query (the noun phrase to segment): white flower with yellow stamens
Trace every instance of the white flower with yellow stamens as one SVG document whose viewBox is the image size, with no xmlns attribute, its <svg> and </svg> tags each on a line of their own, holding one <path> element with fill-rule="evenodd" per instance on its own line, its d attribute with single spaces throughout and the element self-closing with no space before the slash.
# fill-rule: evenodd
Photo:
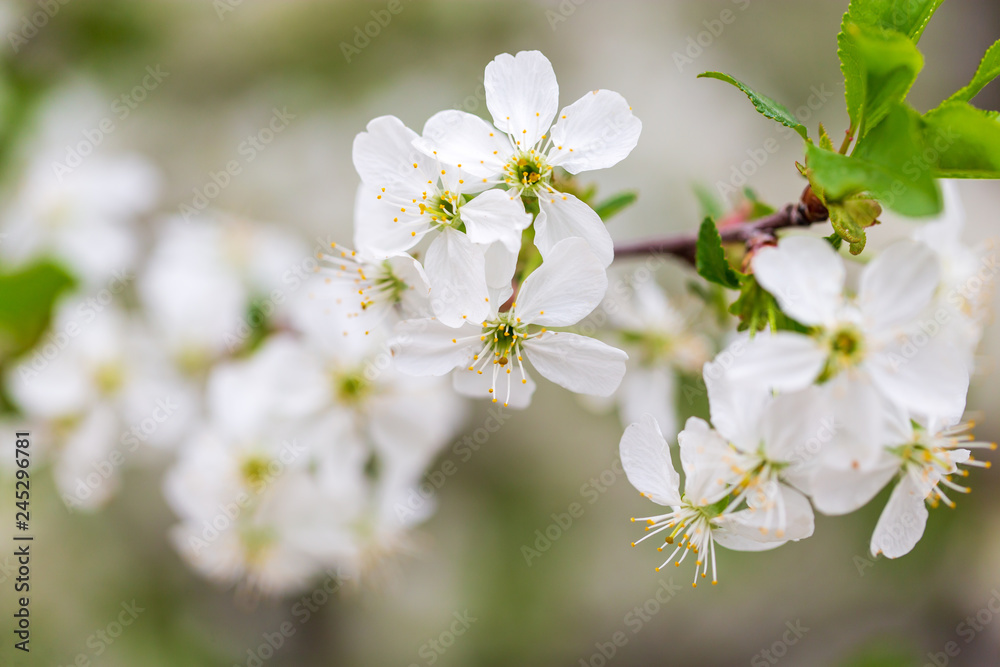
<svg viewBox="0 0 1000 667">
<path fill-rule="evenodd" d="M 725 381 L 724 367 L 719 361 L 705 364 L 703 373 L 709 400 L 712 424 L 715 430 L 729 445 L 723 449 L 716 448 L 712 455 L 718 460 L 718 477 L 732 496 L 727 509 L 736 509 L 743 501 L 765 514 L 760 526 L 763 534 L 790 540 L 803 539 L 812 535 L 814 527 L 812 507 L 796 487 L 802 487 L 815 463 L 815 444 L 834 434 L 836 430 L 822 402 L 822 391 L 812 387 L 802 391 L 774 396 L 767 390 L 751 390 Z M 682 432 L 678 438 L 683 442 L 688 435 Z M 690 419 L 686 430 L 692 426 Z"/>
<path fill-rule="evenodd" d="M 911 428 L 911 437 L 903 444 L 889 449 L 890 455 L 896 459 L 900 478 L 874 530 L 870 548 L 873 556 L 881 553 L 890 558 L 897 558 L 910 552 L 923 535 L 928 517 L 927 504 L 935 506 L 942 502 L 950 507 L 956 506 L 946 492 L 969 493 L 971 488 L 953 482 L 950 478 L 955 475 L 966 476 L 969 471 L 960 469 L 958 465 L 989 468 L 991 463 L 977 460 L 971 454 L 971 449 L 996 449 L 996 443 L 974 442 L 967 431 L 973 427 L 972 422 L 941 429 Z"/>
<path fill-rule="evenodd" d="M 323 261 L 319 273 L 331 289 L 317 295 L 320 301 L 332 301 L 334 305 L 343 307 L 346 317 L 357 317 L 363 314 L 372 324 L 376 324 L 392 312 L 397 311 L 402 317 L 412 317 L 426 314 L 429 310 L 428 298 L 430 287 L 427 277 L 419 262 L 408 255 L 402 254 L 381 259 L 331 243 L 330 251 L 316 256 Z"/>
<path fill-rule="evenodd" d="M 974 424 L 970 422 L 947 426 L 914 424 L 903 411 L 887 409 L 886 420 L 892 445 L 883 448 L 878 464 L 868 469 L 841 469 L 822 467 L 816 470 L 809 485 L 809 491 L 817 510 L 827 514 L 844 514 L 855 511 L 866 504 L 895 478 L 899 478 L 876 526 L 871 543 L 872 555 L 883 554 L 890 558 L 900 557 L 912 550 L 923 534 L 928 517 L 927 504 L 956 506 L 949 493 L 970 493 L 970 488 L 952 481 L 953 476 L 966 477 L 969 471 L 958 466 L 990 468 L 992 463 L 975 459 L 970 452 L 976 449 L 996 450 L 996 443 L 975 442 L 969 432 Z"/>
<path fill-rule="evenodd" d="M 440 376 L 454 371 L 455 390 L 470 396 L 489 396 L 507 406 L 519 408 L 529 405 L 534 385 L 524 368 L 528 360 L 541 375 L 571 391 L 602 396 L 610 395 L 618 386 L 625 372 L 626 353 L 595 339 L 571 333 L 550 331 L 547 327 L 570 327 L 588 315 L 599 304 L 607 289 L 607 278 L 602 264 L 583 240 L 573 238 L 558 243 L 543 264 L 524 281 L 510 310 L 499 312 L 500 298 L 493 298 L 490 315 L 477 326 L 469 323 L 457 329 L 449 327 L 434 319 L 404 321 L 397 326 L 392 344 L 398 369 L 407 374 Z"/>
<path fill-rule="evenodd" d="M 432 287 L 431 304 L 437 317 L 449 325 L 458 326 L 465 320 L 481 321 L 489 312 L 484 252 L 492 242 L 501 242 L 509 252 L 516 255 L 520 248 L 522 231 L 532 223 L 516 193 L 499 190 L 485 192 L 491 185 L 465 173 L 461 167 L 447 164 L 419 152 L 412 144 L 419 137 L 394 116 L 383 116 L 370 121 L 366 131 L 356 137 L 353 150 L 354 163 L 364 183 L 358 193 L 355 218 L 355 241 L 359 250 L 377 259 L 395 256 L 410 249 L 428 235 L 435 237 L 426 251 L 424 265 Z"/>
<path fill-rule="evenodd" d="M 571 194 L 559 192 L 552 186 L 553 168 L 559 166 L 572 174 L 611 167 L 629 155 L 639 139 L 641 124 L 621 94 L 606 90 L 594 90 L 562 110 L 556 123 L 552 125 L 558 106 L 559 89 L 551 63 L 539 51 L 523 51 L 514 56 L 501 53 L 485 69 L 486 102 L 494 121 L 492 126 L 476 116 L 459 110 L 442 111 L 429 119 L 420 138 L 413 144 L 425 153 L 453 164 L 458 164 L 484 184 L 505 184 L 513 194 L 538 198 L 539 210 L 535 223 L 535 244 L 546 257 L 563 238 L 576 237 L 585 239 L 605 267 L 613 260 L 613 243 L 601 219 L 589 206 Z"/>
<path fill-rule="evenodd" d="M 882 417 L 886 404 L 904 409 L 914 418 L 954 420 L 963 412 L 970 375 L 962 352 L 922 320 L 940 283 L 939 260 L 927 245 L 909 240 L 897 241 L 863 269 L 856 299 L 845 294 L 846 271 L 844 263 L 826 240 L 795 235 L 781 240 L 778 246 L 760 249 L 751 263 L 758 282 L 775 297 L 784 313 L 809 328 L 807 334 L 788 331 L 757 335 L 750 341 L 740 340 L 723 353 L 734 360 L 726 376 L 740 385 L 794 392 L 815 384 L 823 388 L 834 419 L 846 427 L 824 454 L 835 456 L 843 468 L 875 466 L 887 439 Z"/>
<path fill-rule="evenodd" d="M 635 542 L 634 546 L 654 535 L 669 531 L 665 539 L 665 545 L 674 545 L 672 552 L 657 571 L 673 561 L 678 568 L 692 551 L 696 565 L 693 586 L 697 585 L 697 579 L 706 577 L 711 563 L 713 585 L 718 582 L 715 545 L 739 551 L 758 551 L 776 548 L 788 539 L 778 538 L 766 529 L 767 512 L 753 506 L 734 511 L 728 499 L 730 487 L 720 476 L 720 453 L 730 449 L 727 443 L 701 420 L 692 417 L 679 437 L 682 466 L 686 476 L 683 495 L 680 491 L 679 476 L 672 464 L 669 447 L 653 417 L 648 415 L 642 421 L 627 428 L 620 443 L 621 462 L 630 482 L 645 497 L 657 504 L 670 507 L 671 511 L 663 514 L 631 520 L 647 522 L 646 535 Z M 799 512 L 798 502 L 808 504 L 801 495 L 790 496 L 788 513 Z"/>
</svg>

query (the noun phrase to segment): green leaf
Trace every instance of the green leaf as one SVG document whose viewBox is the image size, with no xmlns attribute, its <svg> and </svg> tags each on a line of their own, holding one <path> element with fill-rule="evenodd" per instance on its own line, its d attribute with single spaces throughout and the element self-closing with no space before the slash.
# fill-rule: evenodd
<svg viewBox="0 0 1000 667">
<path fill-rule="evenodd" d="M 732 289 L 739 289 L 741 284 L 741 274 L 732 269 L 727 260 L 720 235 L 714 221 L 710 218 L 705 218 L 700 227 L 696 249 L 696 267 L 698 274 L 710 282 Z"/>
<path fill-rule="evenodd" d="M 595 211 L 603 221 L 607 222 L 612 217 L 634 203 L 638 199 L 638 194 L 633 191 L 624 191 L 608 198 L 594 206 Z"/>
<path fill-rule="evenodd" d="M 743 191 L 744 197 L 750 205 L 750 209 L 746 215 L 746 220 L 755 220 L 772 214 L 776 212 L 775 208 L 760 199 L 757 193 L 751 187 L 745 187 Z"/>
<path fill-rule="evenodd" d="M 883 168 L 893 175 L 893 181 L 889 187 L 889 193 L 881 192 L 879 198 L 885 205 L 906 215 L 917 216 L 938 213 L 943 205 L 934 176 L 934 166 L 927 159 L 924 124 L 919 114 L 907 105 L 894 102 L 882 123 L 859 141 L 851 157 L 868 162 Z"/>
<path fill-rule="evenodd" d="M 789 330 L 804 333 L 809 330 L 783 313 L 774 297 L 760 286 L 753 275 L 745 275 L 740 288 L 741 292 L 739 297 L 730 307 L 729 312 L 739 318 L 738 331 L 749 331 L 751 335 L 766 328 L 770 327 L 772 331 Z"/>
<path fill-rule="evenodd" d="M 73 278 L 57 265 L 43 260 L 15 272 L 0 275 L 0 358 L 16 356 L 30 349 L 38 340 L 48 325 L 53 305 L 60 294 L 73 285 Z"/>
<path fill-rule="evenodd" d="M 962 178 L 995 179 L 1000 178 L 1000 117 L 994 112 L 983 111 L 963 102 L 949 102 L 923 116 L 924 140 L 930 157 L 936 158 L 933 166 L 934 174 L 940 178 Z"/>
<path fill-rule="evenodd" d="M 893 104 L 886 117 L 886 121 L 861 142 L 850 157 L 812 145 L 807 146 L 807 173 L 814 190 L 829 208 L 861 194 L 869 194 L 885 206 L 905 215 L 915 217 L 938 214 L 942 207 L 941 196 L 934 179 L 933 168 L 924 158 L 925 138 L 920 117 L 911 109 L 901 104 Z"/>
<path fill-rule="evenodd" d="M 951 96 L 944 102 L 969 102 L 987 85 L 1000 75 L 1000 39 L 988 49 L 971 82 Z"/>
<path fill-rule="evenodd" d="M 740 81 L 725 73 L 711 71 L 699 74 L 697 78 L 711 78 L 726 82 L 740 89 L 750 100 L 758 112 L 766 117 L 794 130 L 804 139 L 808 140 L 808 131 L 786 107 L 766 96 L 757 93 Z"/>
<path fill-rule="evenodd" d="M 834 151 L 835 149 L 834 145 L 822 123 L 819 123 L 819 131 L 820 135 L 819 146 L 825 150 Z"/>
<path fill-rule="evenodd" d="M 713 192 L 703 185 L 699 184 L 694 184 L 693 189 L 696 197 L 701 207 L 704 216 L 710 217 L 714 219 L 720 219 L 725 213 L 723 204 Z"/>
<path fill-rule="evenodd" d="M 838 37 L 838 52 L 845 81 L 847 108 L 855 136 L 862 137 L 878 125 L 889 112 L 893 103 L 904 100 L 922 68 L 924 60 L 914 43 L 906 34 L 872 26 L 867 26 L 852 22 L 849 11 L 845 16 L 842 30 Z"/>
<path fill-rule="evenodd" d="M 908 37 L 912 42 L 917 43 L 931 18 L 944 0 L 851 0 L 847 14 L 853 22 L 898 32 Z"/>
</svg>

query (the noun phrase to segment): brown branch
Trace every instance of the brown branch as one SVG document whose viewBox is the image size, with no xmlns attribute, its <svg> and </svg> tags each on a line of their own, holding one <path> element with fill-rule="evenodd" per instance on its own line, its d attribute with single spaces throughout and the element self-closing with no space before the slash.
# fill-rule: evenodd
<svg viewBox="0 0 1000 667">
<path fill-rule="evenodd" d="M 743 243 L 752 248 L 772 243 L 776 240 L 776 231 L 785 228 L 810 226 L 828 220 L 828 211 L 807 186 L 798 204 L 789 204 L 773 214 L 747 222 L 724 227 L 719 230 L 723 243 Z M 690 232 L 662 238 L 619 245 L 615 249 L 615 259 L 622 259 L 653 254 L 669 254 L 684 260 L 694 267 L 698 236 L 697 232 Z"/>
</svg>

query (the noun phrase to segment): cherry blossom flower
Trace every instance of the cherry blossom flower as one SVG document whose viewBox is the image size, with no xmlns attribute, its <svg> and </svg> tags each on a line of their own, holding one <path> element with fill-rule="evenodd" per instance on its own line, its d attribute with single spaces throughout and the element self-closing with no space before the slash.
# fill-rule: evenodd
<svg viewBox="0 0 1000 667">
<path fill-rule="evenodd" d="M 916 417 L 954 419 L 963 412 L 970 375 L 960 353 L 945 338 L 923 332 L 921 318 L 939 286 L 940 272 L 935 254 L 924 244 L 908 240 L 896 242 L 863 269 L 857 298 L 845 297 L 845 264 L 825 240 L 799 236 L 782 239 L 778 246 L 762 248 L 753 259 L 753 270 L 759 283 L 775 296 L 784 312 L 808 328 L 807 334 L 787 331 L 758 335 L 749 342 L 740 340 L 728 350 L 735 359 L 727 374 L 732 381 L 783 391 L 796 391 L 816 383 L 823 386 L 837 422 L 851 425 L 852 433 L 843 432 L 839 442 L 843 466 L 874 465 L 886 440 L 881 407 L 885 401 L 900 407 Z"/>
<path fill-rule="evenodd" d="M 356 136 L 353 153 L 355 165 L 364 183 L 358 194 L 356 205 L 355 242 L 363 252 L 377 259 L 393 256 L 410 249 L 426 236 L 433 237 L 423 262 L 433 290 L 432 306 L 438 319 L 457 327 L 464 317 L 477 321 L 486 317 L 488 288 L 485 278 L 485 252 L 489 244 L 500 240 L 509 252 L 516 255 L 521 246 L 521 231 L 532 223 L 516 193 L 494 190 L 477 194 L 492 186 L 460 169 L 420 153 L 412 144 L 419 137 L 395 117 L 385 116 L 371 120 L 366 131 Z"/>
<path fill-rule="evenodd" d="M 525 361 L 529 361 L 541 375 L 573 392 L 607 396 L 617 388 L 625 372 L 625 353 L 595 339 L 572 333 L 551 331 L 548 327 L 568 327 L 578 322 L 599 304 L 607 288 L 607 278 L 602 264 L 582 239 L 566 239 L 555 247 L 541 266 L 526 278 L 509 310 L 500 312 L 501 298 L 492 298 L 490 316 L 479 324 L 468 322 L 460 328 L 452 328 L 434 319 L 411 320 L 400 323 L 391 342 L 399 371 L 414 375 L 443 375 L 453 372 L 456 391 L 471 396 L 489 396 L 507 406 L 521 408 L 529 404 L 535 386 L 525 369 Z"/>
<path fill-rule="evenodd" d="M 642 421 L 627 427 L 620 444 L 621 461 L 630 483 L 645 497 L 657 504 L 670 507 L 671 512 L 632 520 L 647 522 L 646 535 L 634 542 L 633 546 L 653 536 L 669 531 L 659 552 L 672 545 L 673 550 L 657 571 L 673 561 L 678 568 L 691 551 L 695 565 L 694 587 L 700 577 L 706 577 L 711 566 L 713 584 L 718 582 L 715 544 L 738 551 L 761 551 L 775 548 L 787 541 L 789 535 L 779 538 L 768 530 L 769 510 L 750 505 L 742 509 L 731 508 L 727 498 L 729 487 L 718 478 L 720 452 L 729 451 L 729 445 L 702 420 L 691 417 L 679 437 L 682 467 L 686 476 L 683 494 L 680 490 L 680 480 L 671 460 L 670 449 L 655 420 L 647 414 Z M 785 510 L 789 516 L 811 514 L 808 502 L 799 494 L 788 494 Z"/>
<path fill-rule="evenodd" d="M 513 56 L 501 53 L 485 69 L 486 102 L 493 118 L 493 126 L 472 114 L 458 110 L 445 110 L 430 118 L 414 145 L 428 155 L 456 165 L 488 184 L 504 184 L 512 194 L 538 198 L 539 213 L 534 222 L 535 244 L 546 258 L 560 240 L 571 237 L 584 238 L 604 266 L 611 264 L 614 246 L 602 220 L 589 206 L 570 193 L 560 192 L 553 184 L 553 169 L 558 166 L 573 174 L 611 167 L 629 155 L 637 142 L 642 126 L 621 94 L 606 90 L 591 91 L 561 111 L 554 126 L 560 91 L 550 61 L 538 51 L 523 51 Z M 505 235 L 512 243 L 517 229 L 509 225 Z"/>
</svg>

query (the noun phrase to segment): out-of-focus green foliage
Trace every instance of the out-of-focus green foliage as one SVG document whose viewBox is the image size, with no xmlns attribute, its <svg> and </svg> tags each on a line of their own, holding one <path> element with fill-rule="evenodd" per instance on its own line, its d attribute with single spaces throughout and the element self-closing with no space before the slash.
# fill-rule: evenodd
<svg viewBox="0 0 1000 667">
<path fill-rule="evenodd" d="M 51 262 L 43 261 L 12 272 L 0 273 L 0 359 L 13 357 L 31 348 L 48 326 L 53 305 L 58 296 L 73 285 L 73 278 L 57 265 Z"/>
</svg>

